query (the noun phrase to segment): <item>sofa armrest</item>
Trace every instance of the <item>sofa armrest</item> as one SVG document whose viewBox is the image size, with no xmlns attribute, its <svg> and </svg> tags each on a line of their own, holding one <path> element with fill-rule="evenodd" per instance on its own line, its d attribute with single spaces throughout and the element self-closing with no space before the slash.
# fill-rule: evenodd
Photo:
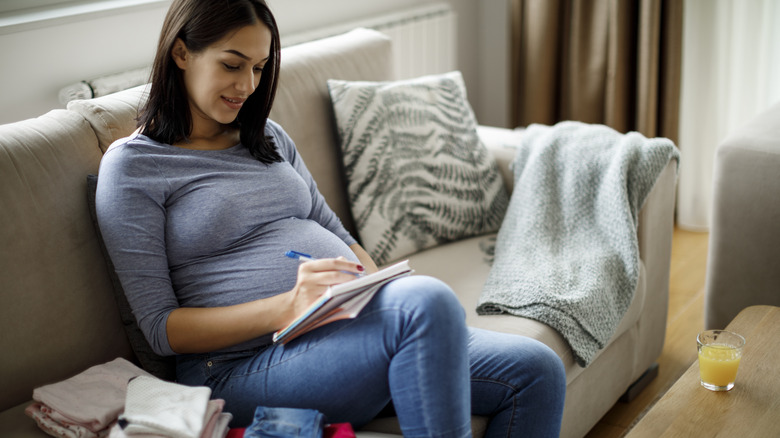
<svg viewBox="0 0 780 438">
<path fill-rule="evenodd" d="M 639 247 L 639 257 L 645 267 L 645 296 L 638 328 L 642 345 L 638 350 L 640 357 L 636 359 L 638 364 L 651 363 L 660 355 L 663 348 L 669 299 L 669 276 L 672 254 L 672 236 L 674 232 L 674 211 L 677 182 L 677 160 L 671 160 L 660 174 L 639 213 L 637 232 Z"/>
<path fill-rule="evenodd" d="M 713 179 L 713 199 L 712 224 L 710 229 L 707 274 L 705 285 L 705 327 L 713 329 L 722 329 L 745 307 L 760 304 L 780 306 L 780 175 L 780 102 L 728 135 L 716 152 Z"/>
<path fill-rule="evenodd" d="M 521 142 L 523 129 L 519 128 L 514 130 L 502 128 L 481 125 L 476 129 L 479 137 L 491 155 L 496 161 L 508 192 L 510 195 L 513 188 L 514 178 L 510 165 L 514 160 L 517 148 Z"/>
</svg>

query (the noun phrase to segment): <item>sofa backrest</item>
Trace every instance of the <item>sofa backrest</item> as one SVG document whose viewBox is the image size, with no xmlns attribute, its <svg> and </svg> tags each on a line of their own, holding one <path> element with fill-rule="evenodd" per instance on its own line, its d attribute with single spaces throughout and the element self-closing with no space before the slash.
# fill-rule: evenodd
<svg viewBox="0 0 780 438">
<path fill-rule="evenodd" d="M 34 387 L 64 379 L 92 365 L 110 360 L 119 356 L 130 357 L 130 349 L 118 314 L 105 264 L 87 206 L 86 175 L 96 172 L 102 155 L 95 134 L 86 120 L 78 114 L 64 110 L 54 110 L 37 118 L 0 126 L 0 260 L 0 351 L 4 352 L 0 365 L 0 411 L 29 400 Z"/>
<path fill-rule="evenodd" d="M 343 177 L 340 148 L 327 86 L 327 79 L 382 81 L 393 79 L 392 53 L 391 40 L 382 33 L 367 29 L 356 29 L 344 34 L 288 47 L 282 50 L 280 80 L 271 118 L 280 124 L 292 138 L 329 205 L 342 220 L 345 226 L 356 236 L 346 191 L 346 184 Z M 99 140 L 100 148 L 104 151 L 115 140 L 135 131 L 138 108 L 145 95 L 146 85 L 94 99 L 75 101 L 68 104 L 68 109 L 79 113 L 90 122 Z"/>
<path fill-rule="evenodd" d="M 327 87 L 327 79 L 378 81 L 393 80 L 392 48 L 391 40 L 379 32 L 366 29 L 357 29 L 345 34 L 283 49 L 280 82 L 271 117 L 280 124 L 292 138 L 325 199 L 354 237 L 358 238 L 348 201 L 339 141 L 333 112 Z"/>
</svg>

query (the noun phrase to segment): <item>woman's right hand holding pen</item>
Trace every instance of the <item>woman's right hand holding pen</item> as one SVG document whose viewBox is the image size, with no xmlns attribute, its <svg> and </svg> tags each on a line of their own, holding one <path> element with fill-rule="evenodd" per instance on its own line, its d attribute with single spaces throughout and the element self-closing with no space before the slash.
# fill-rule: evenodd
<svg viewBox="0 0 780 438">
<path fill-rule="evenodd" d="M 327 291 L 328 287 L 355 279 L 355 277 L 363 274 L 364 268 L 361 264 L 351 261 L 343 257 L 320 259 L 315 259 L 307 255 L 298 253 L 294 256 L 288 253 L 289 257 L 298 258 L 301 262 L 298 267 L 298 271 L 296 285 L 291 292 L 291 305 L 293 309 L 293 319 L 304 312 L 311 304 Z"/>
</svg>

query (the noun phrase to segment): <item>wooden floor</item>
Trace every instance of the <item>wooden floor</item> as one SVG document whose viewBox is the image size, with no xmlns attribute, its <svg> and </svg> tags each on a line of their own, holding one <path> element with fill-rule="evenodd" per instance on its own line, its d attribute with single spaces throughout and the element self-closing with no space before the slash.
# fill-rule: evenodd
<svg viewBox="0 0 780 438">
<path fill-rule="evenodd" d="M 696 360 L 695 337 L 703 326 L 704 287 L 708 239 L 708 234 L 675 229 L 673 237 L 670 274 L 670 290 L 667 326 L 664 348 L 659 359 L 659 374 L 650 385 L 643 390 L 636 399 L 629 403 L 618 402 L 588 434 L 586 438 L 602 438 L 623 437 L 643 415 L 674 383 L 690 366 Z"/>
</svg>

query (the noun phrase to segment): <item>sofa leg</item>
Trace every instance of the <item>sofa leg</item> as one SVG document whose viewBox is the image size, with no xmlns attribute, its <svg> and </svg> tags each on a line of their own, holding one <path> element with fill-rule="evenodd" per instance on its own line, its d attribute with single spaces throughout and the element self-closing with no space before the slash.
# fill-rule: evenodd
<svg viewBox="0 0 780 438">
<path fill-rule="evenodd" d="M 647 386 L 657 377 L 659 366 L 657 362 L 651 365 L 638 379 L 629 386 L 625 393 L 621 396 L 620 401 L 627 403 L 635 399 L 643 389 Z"/>
</svg>

